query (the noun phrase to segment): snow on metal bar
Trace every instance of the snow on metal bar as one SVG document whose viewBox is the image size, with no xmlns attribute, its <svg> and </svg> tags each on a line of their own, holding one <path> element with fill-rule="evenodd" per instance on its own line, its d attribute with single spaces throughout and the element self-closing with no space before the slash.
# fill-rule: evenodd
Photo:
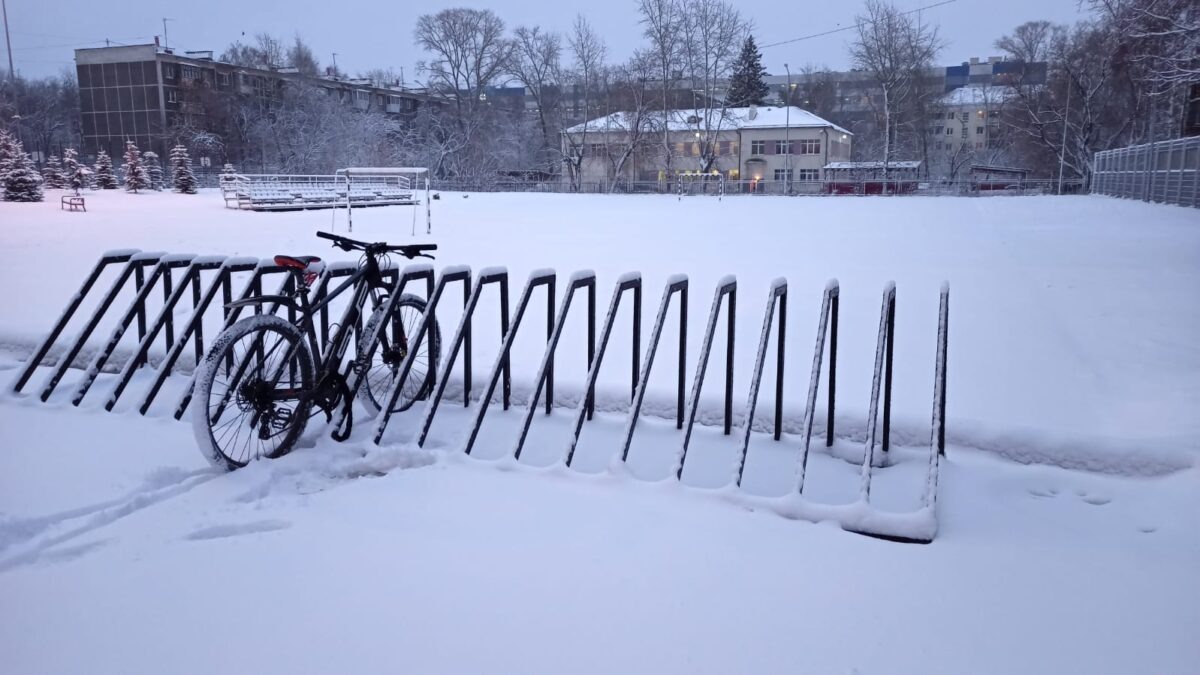
<svg viewBox="0 0 1200 675">
<path fill-rule="evenodd" d="M 159 257 L 166 255 L 161 252 L 140 252 L 130 256 L 118 279 L 114 282 L 72 347 L 60 362 L 46 384 L 40 396 L 43 402 L 47 401 L 65 373 L 79 353 L 135 270 L 140 270 L 146 266 L 156 263 Z"/>
<path fill-rule="evenodd" d="M 551 269 L 540 269 L 531 273 L 519 301 L 516 314 L 506 335 L 500 352 L 492 369 L 487 390 L 481 399 L 467 440 L 463 450 L 465 454 L 470 454 L 472 450 L 502 370 L 510 361 L 512 345 L 517 334 L 534 290 L 539 287 L 547 287 L 547 334 L 548 340 L 553 333 L 554 325 L 554 304 L 556 280 L 556 272 Z M 552 395 L 551 390 L 553 374 L 551 370 L 547 375 L 547 415 L 551 410 Z M 536 405 L 536 399 L 529 404 Z"/>
<path fill-rule="evenodd" d="M 779 309 L 779 321 L 776 339 L 777 345 L 776 402 L 774 426 L 775 440 L 779 441 L 782 424 L 782 387 L 784 371 L 784 351 L 786 316 L 787 284 L 785 279 L 779 278 L 772 282 L 763 323 L 744 419 L 742 438 L 733 474 L 735 484 L 741 487 L 750 437 L 772 324 L 777 305 Z"/>
<path fill-rule="evenodd" d="M 594 400 L 595 384 L 607 347 L 620 302 L 626 291 L 633 291 L 632 326 L 632 374 L 631 399 L 636 395 L 638 384 L 640 345 L 642 298 L 642 282 L 640 273 L 628 273 L 621 276 L 618 280 L 608 309 L 599 344 L 596 349 L 594 357 L 590 359 L 590 365 L 584 390 L 588 394 L 577 404 L 572 436 L 568 444 L 565 459 L 566 466 L 571 466 L 585 416 L 591 420 L 591 412 L 588 402 Z M 589 327 L 594 326 L 594 312 L 591 312 Z M 594 297 L 594 275 L 590 291 Z"/>
<path fill-rule="evenodd" d="M 472 320 L 484 287 L 491 284 L 497 284 L 499 288 L 500 312 L 500 338 L 503 343 L 509 329 L 508 316 L 509 301 L 508 272 L 504 267 L 491 267 L 481 270 L 464 304 L 464 310 L 458 326 L 454 334 L 446 361 L 439 372 L 448 373 L 453 368 L 460 350 L 464 350 L 464 407 L 469 407 L 472 375 L 470 366 L 472 351 L 471 332 Z M 444 376 L 439 379 L 425 414 L 417 442 L 419 446 L 423 447 L 445 391 L 449 378 Z M 503 363 L 503 409 L 507 410 L 510 404 L 511 383 L 510 364 L 507 359 Z M 377 429 L 375 439 L 377 444 L 382 436 L 382 431 Z"/>
<path fill-rule="evenodd" d="M 889 282 L 884 288 L 872 384 L 871 397 L 868 413 L 867 429 L 860 483 L 860 497 L 863 502 L 868 502 L 874 461 L 881 382 L 883 376 L 885 356 L 888 362 L 887 369 L 890 373 L 890 363 L 892 350 L 896 288 L 893 282 Z M 889 416 L 891 376 L 886 379 L 886 385 L 889 391 L 884 395 L 885 419 Z M 884 445 L 887 446 L 889 428 L 884 426 Z"/>
<path fill-rule="evenodd" d="M 555 353 L 576 291 L 580 289 L 586 289 L 588 300 L 587 323 L 588 330 L 587 345 L 587 357 L 589 370 L 594 362 L 595 338 L 595 305 L 596 283 L 595 273 L 590 270 L 575 272 L 570 279 L 559 310 L 558 317 L 548 341 L 542 361 L 534 380 L 534 389 L 517 439 L 512 454 L 514 459 L 519 460 L 543 386 L 552 377 Z M 583 397 L 583 404 L 590 416 L 593 406 L 593 392 L 587 388 Z M 546 391 L 546 406 L 548 415 L 553 408 L 553 391 L 547 386 Z"/>
<path fill-rule="evenodd" d="M 207 256 L 202 258 L 197 257 L 193 258 L 179 284 L 168 297 L 159 314 L 152 323 L 148 331 L 141 339 L 133 357 L 126 362 L 105 406 L 106 410 L 111 411 L 132 377 L 136 369 L 146 362 L 152 344 L 167 323 L 173 321 L 174 309 L 186 291 L 193 283 L 193 279 L 198 280 L 200 269 L 219 269 L 224 262 L 224 258 Z M 165 347 L 168 353 L 174 351 L 173 344 L 167 343 Z M 213 288 L 217 287 L 217 281 L 213 281 Z M 198 309 L 198 303 L 192 310 Z"/>
<path fill-rule="evenodd" d="M 260 265 L 258 258 L 241 258 L 225 258 L 215 280 L 211 284 L 198 305 L 193 309 L 191 317 L 184 326 L 184 331 L 158 367 L 158 371 L 154 381 L 146 392 L 138 406 L 138 413 L 143 414 L 150 410 L 150 406 L 178 361 L 192 334 L 197 333 L 196 340 L 198 351 L 203 349 L 203 338 L 196 332 L 204 320 L 204 313 L 212 303 L 219 287 L 223 293 L 224 304 L 228 305 L 233 298 L 232 279 L 234 271 L 254 271 L 257 276 Z M 105 407 L 110 411 L 120 397 L 124 381 L 113 390 Z M 251 281 L 247 281 L 239 299 L 247 298 L 253 286 Z M 230 325 L 227 310 L 226 327 Z"/>
<path fill-rule="evenodd" d="M 677 479 L 681 479 L 694 424 L 718 318 L 724 298 L 729 297 L 727 332 L 727 349 L 725 415 L 724 433 L 728 435 L 731 430 L 732 404 L 733 354 L 737 283 L 735 277 L 730 275 L 721 279 L 715 292 L 697 367 L 687 412 L 687 419 L 684 431 L 684 437 L 675 457 L 672 472 Z"/>
<path fill-rule="evenodd" d="M 831 448 L 834 437 L 834 409 L 836 386 L 836 369 L 839 301 L 840 290 L 837 280 L 829 280 L 823 294 L 807 398 L 802 426 L 803 440 L 798 464 L 796 493 L 803 493 L 818 391 L 827 335 L 829 339 L 829 372 L 827 388 L 827 414 L 826 445 Z"/>
<path fill-rule="evenodd" d="M 49 352 L 74 314 L 93 287 L 99 277 L 109 265 L 128 262 L 132 256 L 138 253 L 137 249 L 110 250 L 101 256 L 78 290 L 71 298 L 49 334 L 36 350 L 12 386 L 12 392 L 20 393 L 36 369 Z"/>
<path fill-rule="evenodd" d="M 634 394 L 633 401 L 627 418 L 620 457 L 622 462 L 627 461 L 632 438 L 640 415 L 650 374 L 658 348 L 665 319 L 670 307 L 671 299 L 678 294 L 680 298 L 679 307 L 679 327 L 677 389 L 676 428 L 682 430 L 684 417 L 687 340 L 688 279 L 685 275 L 677 274 L 669 278 L 661 300 L 647 349 L 645 360 Z"/>
<path fill-rule="evenodd" d="M 415 345 L 420 345 L 429 331 L 430 317 L 436 317 L 436 310 L 447 285 L 454 282 L 463 282 L 464 289 L 470 286 L 470 269 L 464 266 L 446 267 L 438 278 L 432 294 L 429 298 L 413 337 L 408 343 Z M 376 438 L 380 438 L 392 415 L 392 411 L 409 376 L 419 349 L 415 348 L 410 350 L 403 362 L 386 396 L 376 428 Z M 377 334 L 364 336 L 369 346 L 363 362 L 370 363 L 378 340 Z M 385 316 L 390 318 L 395 311 L 390 300 L 400 297 L 402 290 L 393 293 L 385 310 Z M 356 392 L 362 378 L 356 375 L 351 392 Z M 386 319 L 378 323 L 380 328 L 386 324 Z M 444 373 L 441 380 L 445 381 L 449 378 Z M 436 358 L 432 353 L 429 358 Z"/>
</svg>

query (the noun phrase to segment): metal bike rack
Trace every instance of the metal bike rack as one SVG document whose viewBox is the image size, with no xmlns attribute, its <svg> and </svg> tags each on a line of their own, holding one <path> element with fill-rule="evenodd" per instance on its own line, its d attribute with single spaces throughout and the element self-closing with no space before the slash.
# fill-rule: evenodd
<svg viewBox="0 0 1200 675">
<path fill-rule="evenodd" d="M 572 436 L 568 446 L 565 460 L 566 466 L 571 466 L 585 417 L 592 420 L 594 408 L 595 384 L 609 341 L 621 299 L 627 291 L 632 291 L 633 297 L 632 319 L 631 382 L 631 401 L 636 397 L 639 381 L 639 370 L 642 300 L 642 279 L 639 273 L 631 273 L 621 277 L 615 286 L 613 296 L 608 309 L 599 344 L 595 349 L 594 356 L 589 353 L 590 365 L 584 390 L 588 393 L 580 402 L 576 410 Z M 593 274 L 589 288 L 589 342 L 594 345 L 594 310 L 595 280 Z"/>
<path fill-rule="evenodd" d="M 513 458 L 519 460 L 530 427 L 537 402 L 547 381 L 552 377 L 554 358 L 569 311 L 577 290 L 586 288 L 588 301 L 587 324 L 588 331 L 587 344 L 587 362 L 590 370 L 594 360 L 595 342 L 596 279 L 593 271 L 576 272 L 570 280 L 559 311 L 558 318 L 548 342 L 541 365 L 534 381 L 534 389 L 516 442 L 513 449 Z M 594 392 L 590 389 L 585 389 L 583 404 L 591 418 L 594 407 Z M 553 405 L 553 393 L 551 388 L 546 388 L 546 399 L 547 415 L 551 412 Z M 512 332 L 516 332 L 516 324 Z"/>
<path fill-rule="evenodd" d="M 737 283 L 735 277 L 729 276 L 720 281 L 716 290 L 702 345 L 689 403 L 683 441 L 677 454 L 673 471 L 677 480 L 681 479 L 698 408 L 702 386 L 705 376 L 720 310 L 725 298 L 728 297 L 726 352 L 726 368 L 724 410 L 724 435 L 731 434 L 732 417 L 732 387 L 734 367 L 734 341 L 736 314 L 736 299 Z"/>
<path fill-rule="evenodd" d="M 504 342 L 509 330 L 509 292 L 507 270 L 503 268 L 486 268 L 481 270 L 466 300 L 462 317 L 451 341 L 451 346 L 445 364 L 438 372 L 448 373 L 452 369 L 459 354 L 463 350 L 464 366 L 464 407 L 469 407 L 472 382 L 471 365 L 472 352 L 471 335 L 473 317 L 484 287 L 493 284 L 499 288 L 500 314 L 500 339 Z M 438 382 L 425 414 L 417 441 L 419 447 L 423 447 L 445 392 L 449 377 L 441 377 Z M 504 411 L 510 407 L 511 387 L 510 359 L 504 358 L 501 363 L 503 381 L 502 392 L 502 403 Z M 374 443 L 379 444 L 387 421 L 381 419 L 374 436 Z"/>
<path fill-rule="evenodd" d="M 682 482 L 719 322 L 725 316 L 725 384 L 722 400 L 723 423 L 710 422 L 727 436 L 732 434 L 737 280 L 727 276 L 717 284 L 694 366 L 690 394 L 686 391 L 689 279 L 681 274 L 667 279 L 646 346 L 642 344 L 642 275 L 632 272 L 617 278 L 599 335 L 596 331 L 597 277 L 592 271 L 573 274 L 559 299 L 557 275 L 552 269 L 532 272 L 511 315 L 508 271 L 489 267 L 474 276 L 468 267 L 445 267 L 437 275 L 428 264 L 383 269 L 387 292 L 382 323 L 399 321 L 399 300 L 409 288 L 423 287 L 427 309 L 407 338 L 416 345 L 426 340 L 453 284 L 462 285 L 463 312 L 439 367 L 427 405 L 414 411 L 423 417 L 416 444 L 424 447 L 456 366 L 461 358 L 464 408 L 470 408 L 473 397 L 473 322 L 485 295 L 498 304 L 500 348 L 469 420 L 463 453 L 471 455 L 498 386 L 503 409 L 511 408 L 514 345 L 535 293 L 546 293 L 546 342 L 509 456 L 519 463 L 537 410 L 549 415 L 555 406 L 555 364 L 572 307 L 586 294 L 586 338 L 587 372 L 578 401 L 572 399 L 569 437 L 557 463 L 572 467 L 585 421 L 593 419 L 597 403 L 597 384 L 623 303 L 632 317 L 629 411 L 622 406 L 620 447 L 610 449 L 613 468 L 627 463 L 634 434 L 645 414 L 643 406 L 668 315 L 678 307 L 678 356 L 674 387 L 675 429 L 683 433 L 669 463 L 668 480 Z M 20 394 L 109 268 L 119 270 L 114 281 L 99 297 L 79 334 L 68 341 L 39 397 L 46 401 L 109 313 L 117 321 L 73 392 L 72 403 L 80 406 L 126 334 L 136 325 L 139 341 L 115 378 L 104 407 L 112 411 L 160 343 L 166 350 L 136 408 L 145 415 L 186 350 L 193 349 L 199 361 L 205 352 L 204 321 L 232 326 L 248 307 L 254 314 L 294 311 L 278 302 L 229 308 L 230 301 L 261 295 L 269 277 L 282 275 L 276 295 L 294 295 L 298 278 L 283 267 L 249 258 L 202 257 L 122 250 L 103 254 L 12 386 Z M 940 290 L 928 462 L 918 512 L 887 513 L 871 505 L 872 482 L 892 461 L 878 462 L 879 452 L 890 453 L 897 290 L 890 282 L 883 291 L 856 501 L 847 505 L 808 502 L 805 488 L 821 378 L 826 377 L 825 446 L 834 446 L 840 288 L 833 280 L 824 287 L 797 451 L 795 484 L 780 498 L 759 498 L 752 483 L 746 498 L 789 517 L 837 521 L 846 530 L 897 541 L 929 542 L 935 534 L 937 490 L 945 444 L 949 300 L 948 284 Z M 783 443 L 788 284 L 782 277 L 770 284 L 728 486 L 740 489 L 748 468 L 765 458 L 749 451 L 771 340 L 775 342 L 775 381 L 772 438 Z M 329 313 L 343 310 L 324 307 L 316 317 L 323 362 L 336 356 L 353 396 L 361 388 L 365 375 L 361 359 L 371 357 L 379 336 L 364 334 L 363 318 L 347 326 L 353 307 L 346 306 L 339 324 L 331 324 Z M 380 444 L 405 383 L 413 377 L 416 349 L 401 364 L 372 432 L 374 444 Z M 324 269 L 310 294 L 314 303 L 326 297 L 334 281 L 355 273 L 355 263 L 333 263 Z M 333 355 L 325 348 L 335 327 L 353 333 L 359 344 L 352 355 Z M 195 377 L 192 373 L 173 412 L 181 419 L 190 404 Z M 117 312 L 112 306 L 131 287 L 132 301 Z M 346 422 L 344 408 L 336 414 L 330 428 L 339 432 Z M 159 287 L 164 290 L 161 310 L 153 299 Z"/>
<path fill-rule="evenodd" d="M 465 454 L 471 454 L 481 426 L 502 371 L 510 366 L 511 349 L 534 291 L 541 286 L 547 288 L 547 340 L 549 341 L 554 332 L 554 303 L 556 280 L 556 272 L 542 269 L 532 272 L 519 300 L 516 313 L 507 331 L 499 354 L 489 376 L 489 384 L 481 400 L 464 449 Z M 546 415 L 552 411 L 553 391 L 553 353 L 550 352 L 545 380 L 546 392 Z M 382 435 L 382 428 L 377 434 L 375 441 L 377 445 Z M 536 396 L 530 402 L 530 407 L 536 406 Z"/>
<path fill-rule="evenodd" d="M 780 441 L 783 422 L 783 394 L 785 351 L 787 284 L 785 279 L 779 278 L 772 282 L 756 357 L 744 419 L 742 439 L 735 468 L 735 485 L 741 487 L 750 437 L 773 319 L 778 306 L 779 321 L 776 336 L 777 348 L 776 395 L 775 399 L 774 440 Z"/>
</svg>

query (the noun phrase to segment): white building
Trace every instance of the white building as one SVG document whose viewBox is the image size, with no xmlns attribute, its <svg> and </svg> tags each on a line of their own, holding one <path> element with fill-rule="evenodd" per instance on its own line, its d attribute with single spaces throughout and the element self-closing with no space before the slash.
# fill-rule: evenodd
<svg viewBox="0 0 1200 675">
<path fill-rule="evenodd" d="M 573 176 L 573 166 L 564 175 L 564 182 L 576 178 L 580 184 L 604 184 L 671 181 L 678 175 L 721 175 L 731 181 L 743 181 L 754 184 L 775 183 L 786 186 L 822 180 L 822 167 L 832 161 L 849 160 L 851 153 L 852 133 L 799 107 L 753 107 L 718 110 L 675 110 L 668 113 L 666 145 L 663 138 L 663 116 L 661 112 L 621 112 L 581 123 L 562 132 L 563 155 L 581 159 L 578 176 Z"/>
</svg>

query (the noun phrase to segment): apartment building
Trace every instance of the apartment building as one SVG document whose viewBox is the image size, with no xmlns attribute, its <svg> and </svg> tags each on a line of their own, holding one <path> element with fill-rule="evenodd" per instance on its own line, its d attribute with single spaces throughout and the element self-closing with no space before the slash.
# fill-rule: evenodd
<svg viewBox="0 0 1200 675">
<path fill-rule="evenodd" d="M 663 147 L 662 113 L 645 114 L 635 123 L 630 113 L 617 113 L 570 127 L 562 133 L 564 156 L 581 158 L 580 183 L 666 182 L 680 175 L 719 174 L 730 180 L 783 183 L 821 180 L 823 167 L 830 162 L 850 159 L 853 135 L 849 131 L 798 107 L 751 107 L 720 110 L 673 110 L 668 113 L 667 149 Z M 563 181 L 570 181 L 572 176 L 564 174 Z"/>
<path fill-rule="evenodd" d="M 366 80 L 306 76 L 292 69 L 267 70 L 234 65 L 215 60 L 211 51 L 178 52 L 153 44 L 91 48 L 74 50 L 79 88 L 83 155 L 93 155 L 102 148 L 116 157 L 122 154 L 125 140 L 133 140 L 143 150 L 154 150 L 165 157 L 168 152 L 166 136 L 173 127 L 186 123 L 198 129 L 206 129 L 205 108 L 197 102 L 195 93 L 220 96 L 250 96 L 271 100 L 290 82 L 317 86 L 346 105 L 362 111 L 374 111 L 392 115 L 411 116 L 431 99 L 425 94 Z"/>
</svg>

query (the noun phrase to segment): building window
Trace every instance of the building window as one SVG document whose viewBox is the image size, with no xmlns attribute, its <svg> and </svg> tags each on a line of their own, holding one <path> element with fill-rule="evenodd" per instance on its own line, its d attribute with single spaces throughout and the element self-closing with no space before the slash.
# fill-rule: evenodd
<svg viewBox="0 0 1200 675">
<path fill-rule="evenodd" d="M 964 139 L 968 137 L 968 128 L 964 126 L 961 131 L 961 137 L 964 138 Z"/>
<path fill-rule="evenodd" d="M 596 156 L 603 156 L 605 153 L 605 145 L 600 143 L 594 143 L 589 145 L 588 150 L 588 154 Z"/>
<path fill-rule="evenodd" d="M 176 79 L 176 66 L 173 64 L 163 64 L 163 75 L 164 79 Z"/>
<path fill-rule="evenodd" d="M 230 74 L 222 72 L 218 74 L 218 81 L 220 85 L 225 86 L 230 85 L 231 79 Z"/>
<path fill-rule="evenodd" d="M 937 141 L 935 145 L 935 149 L 940 150 L 944 149 L 943 148 L 943 144 L 941 141 Z"/>
<path fill-rule="evenodd" d="M 982 126 L 977 126 L 976 129 L 976 134 L 981 136 L 984 132 L 984 127 Z"/>
<path fill-rule="evenodd" d="M 946 114 L 946 119 L 949 120 L 954 120 L 956 115 L 952 112 L 950 112 Z"/>
<path fill-rule="evenodd" d="M 173 89 L 168 89 L 166 92 L 166 99 L 168 103 L 178 103 L 178 92 Z"/>
<path fill-rule="evenodd" d="M 982 110 L 978 110 L 980 111 L 977 111 L 977 116 L 982 119 L 986 117 L 986 111 Z"/>
<path fill-rule="evenodd" d="M 962 113 L 961 114 L 961 119 L 964 123 L 965 122 L 969 120 L 969 113 L 965 112 L 964 112 Z"/>
<path fill-rule="evenodd" d="M 975 145 L 976 149 L 983 149 L 984 147 L 984 143 L 982 142 L 976 142 Z"/>
<path fill-rule="evenodd" d="M 761 155 L 765 154 L 765 141 L 761 140 L 753 140 L 751 143 L 751 155 Z"/>
<path fill-rule="evenodd" d="M 198 67 L 187 65 L 182 65 L 182 79 L 187 80 L 201 80 L 201 73 Z"/>
<path fill-rule="evenodd" d="M 792 171 L 791 169 L 774 169 L 774 181 L 784 181 L 789 182 L 791 181 Z"/>
<path fill-rule="evenodd" d="M 777 140 L 775 143 L 775 154 L 789 154 L 789 141 L 781 141 Z"/>
<path fill-rule="evenodd" d="M 945 131 L 945 135 L 952 135 L 953 133 L 953 128 L 951 127 L 946 127 Z"/>
<path fill-rule="evenodd" d="M 820 154 L 821 150 L 821 141 L 818 139 L 804 139 L 796 142 L 799 144 L 799 154 Z"/>
<path fill-rule="evenodd" d="M 819 171 L 815 169 L 802 169 L 798 171 L 797 178 L 801 181 L 815 181 L 819 180 Z"/>
</svg>

